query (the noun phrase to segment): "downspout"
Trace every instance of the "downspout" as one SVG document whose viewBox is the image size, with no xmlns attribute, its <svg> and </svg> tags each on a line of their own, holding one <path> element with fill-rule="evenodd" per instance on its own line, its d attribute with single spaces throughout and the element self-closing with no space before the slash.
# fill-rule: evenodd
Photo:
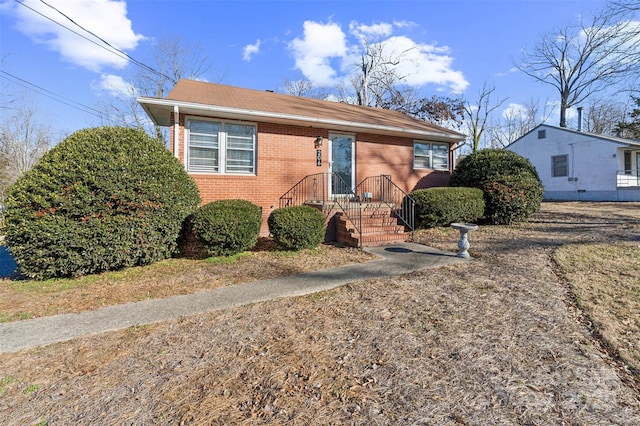
<svg viewBox="0 0 640 426">
<path fill-rule="evenodd" d="M 180 133 L 179 114 L 179 107 L 176 105 L 174 105 L 174 156 L 179 159 L 179 137 Z"/>
</svg>

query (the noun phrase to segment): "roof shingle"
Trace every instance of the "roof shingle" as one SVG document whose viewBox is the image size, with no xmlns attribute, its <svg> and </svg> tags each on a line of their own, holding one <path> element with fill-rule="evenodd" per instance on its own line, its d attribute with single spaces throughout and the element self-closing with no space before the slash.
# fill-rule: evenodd
<svg viewBox="0 0 640 426">
<path fill-rule="evenodd" d="M 310 117 L 331 120 L 336 120 L 367 124 L 377 126 L 389 126 L 401 128 L 407 128 L 447 134 L 454 136 L 464 136 L 459 133 L 428 122 L 416 119 L 396 111 L 347 104 L 343 103 L 300 97 L 276 93 L 269 91 L 262 91 L 191 80 L 181 79 L 165 99 L 183 102 L 232 108 L 293 116 Z"/>
</svg>

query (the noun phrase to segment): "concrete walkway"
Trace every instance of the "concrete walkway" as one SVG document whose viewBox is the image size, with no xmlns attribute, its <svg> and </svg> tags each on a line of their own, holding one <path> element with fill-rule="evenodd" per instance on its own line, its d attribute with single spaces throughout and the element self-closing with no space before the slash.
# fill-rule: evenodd
<svg viewBox="0 0 640 426">
<path fill-rule="evenodd" d="M 304 295 L 334 288 L 345 284 L 363 280 L 393 276 L 464 260 L 451 253 L 445 252 L 414 243 L 401 243 L 390 246 L 366 248 L 367 252 L 380 256 L 379 260 L 284 277 L 225 287 L 161 299 L 153 299 L 107 307 L 96 310 L 73 314 L 64 314 L 0 324 L 0 353 L 12 352 L 72 339 L 80 336 L 122 329 L 132 326 L 160 322 L 183 316 L 196 314 L 280 298 Z"/>
</svg>

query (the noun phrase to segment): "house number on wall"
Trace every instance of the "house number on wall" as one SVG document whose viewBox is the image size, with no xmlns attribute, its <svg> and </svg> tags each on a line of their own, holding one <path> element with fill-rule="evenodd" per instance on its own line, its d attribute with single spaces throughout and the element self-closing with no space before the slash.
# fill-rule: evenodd
<svg viewBox="0 0 640 426">
<path fill-rule="evenodd" d="M 316 152 L 316 164 L 317 166 L 321 166 L 322 164 L 322 151 L 321 149 L 317 149 Z"/>
</svg>

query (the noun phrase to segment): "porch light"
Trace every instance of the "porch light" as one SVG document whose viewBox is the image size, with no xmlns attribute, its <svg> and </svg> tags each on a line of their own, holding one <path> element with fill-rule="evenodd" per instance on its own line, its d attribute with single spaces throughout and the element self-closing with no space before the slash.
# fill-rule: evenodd
<svg viewBox="0 0 640 426">
<path fill-rule="evenodd" d="M 322 136 L 317 136 L 314 142 L 315 148 L 317 149 L 321 147 L 322 145 L 323 140 Z"/>
</svg>

